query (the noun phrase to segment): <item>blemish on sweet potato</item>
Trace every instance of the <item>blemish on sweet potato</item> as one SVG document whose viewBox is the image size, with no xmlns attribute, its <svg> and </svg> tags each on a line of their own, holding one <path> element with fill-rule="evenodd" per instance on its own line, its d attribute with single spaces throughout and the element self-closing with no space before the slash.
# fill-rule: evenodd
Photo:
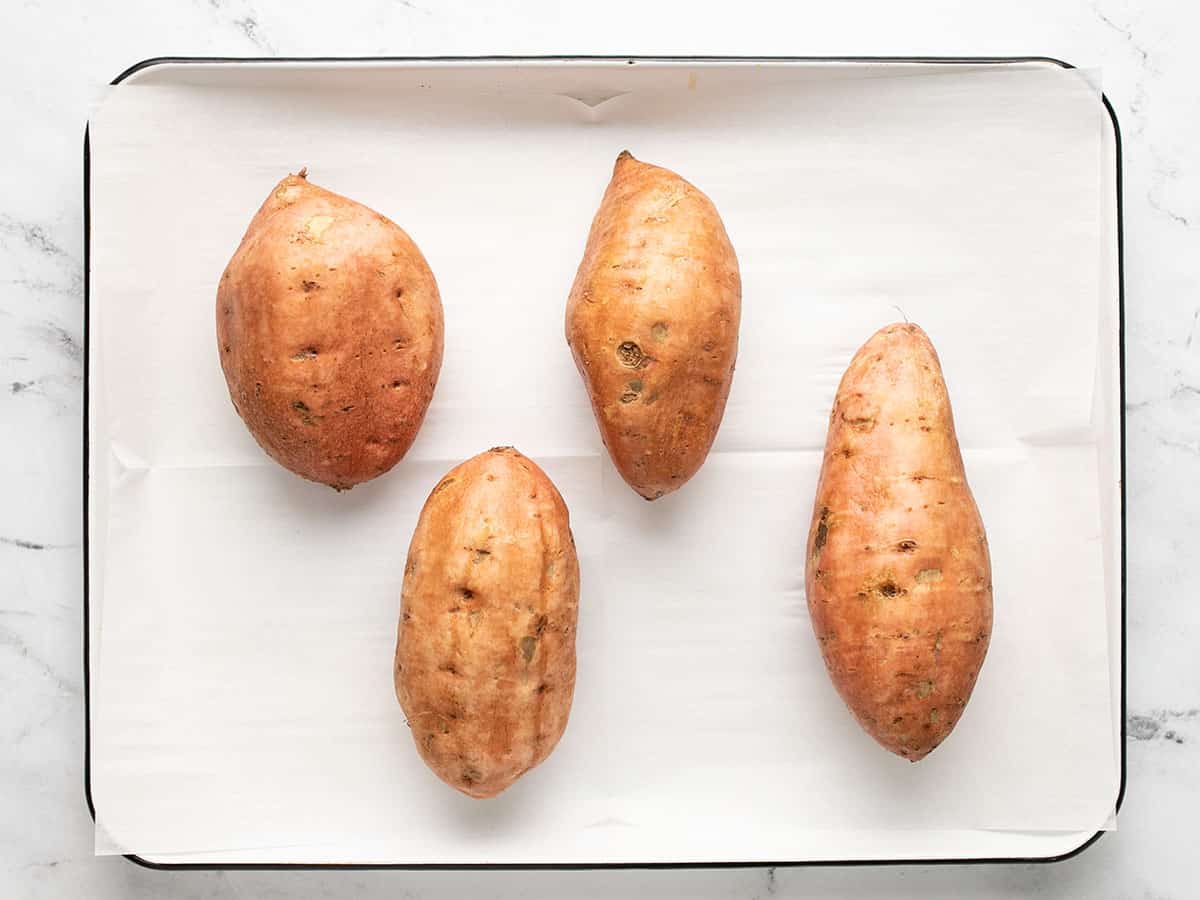
<svg viewBox="0 0 1200 900">
<path fill-rule="evenodd" d="M 616 353 L 619 363 L 624 366 L 630 368 L 638 368 L 642 364 L 645 357 L 640 347 L 636 342 L 630 341 L 624 341 L 617 346 Z"/>
<path fill-rule="evenodd" d="M 916 575 L 916 583 L 921 584 L 935 583 L 942 580 L 942 570 L 938 568 L 921 569 Z"/>
<path fill-rule="evenodd" d="M 303 423 L 307 426 L 314 426 L 316 423 L 308 406 L 301 400 L 294 400 L 291 404 L 292 408 L 298 413 Z"/>
<path fill-rule="evenodd" d="M 860 432 L 867 433 L 875 429 L 876 421 L 873 416 L 846 416 L 844 412 L 841 417 L 844 422 L 851 427 Z"/>
<path fill-rule="evenodd" d="M 651 332 L 655 341 L 665 341 L 669 333 L 669 328 L 665 322 L 657 322 L 652 325 Z"/>
<path fill-rule="evenodd" d="M 934 688 L 934 684 L 932 680 L 925 679 L 917 682 L 915 686 L 915 693 L 918 698 L 924 699 L 931 695 Z"/>
<path fill-rule="evenodd" d="M 815 561 L 819 559 L 821 552 L 827 541 L 829 528 L 828 523 L 829 511 L 828 507 L 822 507 L 814 539 L 812 559 Z"/>
<path fill-rule="evenodd" d="M 532 660 L 537 646 L 537 637 L 530 635 L 524 635 L 519 642 L 519 646 L 522 657 L 527 664 Z"/>
</svg>

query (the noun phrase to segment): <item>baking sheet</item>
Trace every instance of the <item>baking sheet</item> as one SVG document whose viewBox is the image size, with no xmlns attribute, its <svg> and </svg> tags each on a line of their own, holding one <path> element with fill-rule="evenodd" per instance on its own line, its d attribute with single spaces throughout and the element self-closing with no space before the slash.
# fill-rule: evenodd
<svg viewBox="0 0 1200 900">
<path fill-rule="evenodd" d="M 1106 597 L 1112 589 L 1112 428 L 1112 322 L 1103 107 L 1079 73 L 1048 67 L 591 66 L 555 67 L 372 67 L 259 71 L 247 81 L 210 71 L 118 87 L 92 121 L 92 269 L 93 651 L 92 772 L 100 851 L 168 854 L 331 846 L 396 862 L 614 862 L 793 859 L 815 831 L 926 830 L 1092 831 L 1106 823 L 1117 788 Z M 918 767 L 888 756 L 858 731 L 826 678 L 803 604 L 803 548 L 831 396 L 851 354 L 873 329 L 904 314 L 927 329 L 942 355 L 967 464 L 993 552 L 997 623 L 973 702 L 951 738 Z M 428 420 L 408 459 L 388 476 L 342 496 L 292 477 L 264 458 L 229 406 L 213 338 L 213 286 L 253 211 L 279 176 L 305 164 L 313 181 L 372 205 L 407 228 L 432 263 L 446 304 L 446 363 Z M 421 502 L 440 474 L 464 456 L 511 442 L 544 465 L 569 504 L 582 562 L 579 681 L 570 727 L 552 758 L 495 802 L 475 803 L 445 788 L 419 762 L 390 689 L 391 654 L 405 551 Z M 676 168 L 714 198 L 740 256 L 745 295 L 738 371 L 722 431 L 708 464 L 683 492 L 647 505 L 623 487 L 603 452 L 561 331 L 564 298 L 617 150 Z"/>
</svg>

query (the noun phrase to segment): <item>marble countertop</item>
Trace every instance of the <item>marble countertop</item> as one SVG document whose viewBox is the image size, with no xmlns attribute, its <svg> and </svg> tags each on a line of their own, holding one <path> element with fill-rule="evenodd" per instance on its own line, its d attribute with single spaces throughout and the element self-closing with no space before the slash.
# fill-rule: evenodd
<svg viewBox="0 0 1200 900">
<path fill-rule="evenodd" d="M 628 894 L 725 898 L 779 896 L 1183 898 L 1194 895 L 1193 856 L 1200 787 L 1200 619 L 1187 563 L 1200 537 L 1200 505 L 1191 498 L 1200 476 L 1200 90 L 1190 62 L 1200 11 L 1181 0 L 1015 0 L 965 5 L 936 0 L 823 5 L 807 15 L 797 3 L 592 4 L 382 0 L 353 4 L 251 0 L 136 0 L 101 10 L 90 4 L 28 1 L 8 6 L 0 117 L 4 142 L 0 187 L 0 673 L 5 713 L 0 719 L 0 880 L 6 898 L 454 896 L 486 890 L 495 897 Z M 1049 55 L 1096 71 L 1120 119 L 1124 136 L 1128 417 L 1128 788 L 1118 827 L 1079 857 L 1057 865 L 579 872 L 411 873 L 156 872 L 92 854 L 93 832 L 83 795 L 81 468 L 82 302 L 82 131 L 88 112 L 108 80 L 138 60 L 153 56 L 418 55 L 483 53 L 975 55 Z"/>
</svg>

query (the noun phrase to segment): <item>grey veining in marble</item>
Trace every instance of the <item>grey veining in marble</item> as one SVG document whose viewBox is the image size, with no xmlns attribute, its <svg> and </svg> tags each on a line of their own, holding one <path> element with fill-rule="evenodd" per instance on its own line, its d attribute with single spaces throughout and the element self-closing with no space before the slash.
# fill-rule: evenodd
<svg viewBox="0 0 1200 900">
<path fill-rule="evenodd" d="M 0 180 L 0 693 L 0 896 L 16 898 L 180 898 L 452 897 L 483 892 L 495 897 L 629 894 L 721 898 L 783 896 L 922 898 L 980 897 L 1185 898 L 1197 896 L 1193 869 L 1200 793 L 1200 618 L 1193 563 L 1200 534 L 1200 93 L 1193 57 L 1200 13 L 1185 0 L 1020 0 L 955 4 L 934 0 L 810 5 L 759 2 L 650 4 L 629 0 L 590 4 L 375 0 L 356 4 L 251 0 L 136 0 L 118 5 L 29 0 L 5 5 Z M 81 622 L 82 134 L 88 111 L 109 78 L 148 56 L 401 55 L 568 52 L 916 55 L 1052 55 L 1098 71 L 1122 124 L 1125 158 L 1128 416 L 1128 791 L 1118 830 L 1072 861 L 1053 866 L 649 872 L 547 873 L 158 873 L 92 854 L 92 824 L 84 803 Z"/>
</svg>

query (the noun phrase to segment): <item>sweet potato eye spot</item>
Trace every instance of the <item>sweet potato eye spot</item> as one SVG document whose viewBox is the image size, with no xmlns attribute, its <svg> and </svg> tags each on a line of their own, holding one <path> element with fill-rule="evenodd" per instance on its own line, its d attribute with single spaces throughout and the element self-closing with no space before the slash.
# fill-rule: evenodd
<svg viewBox="0 0 1200 900">
<path fill-rule="evenodd" d="M 294 400 L 291 404 L 292 408 L 298 413 L 303 423 L 308 426 L 316 425 L 315 421 L 307 404 L 300 400 Z"/>
<path fill-rule="evenodd" d="M 913 553 L 917 548 L 917 542 L 910 539 L 906 539 L 899 542 L 896 546 L 897 551 L 904 553 Z"/>
<path fill-rule="evenodd" d="M 644 359 L 644 355 L 638 344 L 632 341 L 625 341 L 618 345 L 616 352 L 617 358 L 621 365 L 630 368 L 636 368 L 641 365 Z"/>
</svg>

